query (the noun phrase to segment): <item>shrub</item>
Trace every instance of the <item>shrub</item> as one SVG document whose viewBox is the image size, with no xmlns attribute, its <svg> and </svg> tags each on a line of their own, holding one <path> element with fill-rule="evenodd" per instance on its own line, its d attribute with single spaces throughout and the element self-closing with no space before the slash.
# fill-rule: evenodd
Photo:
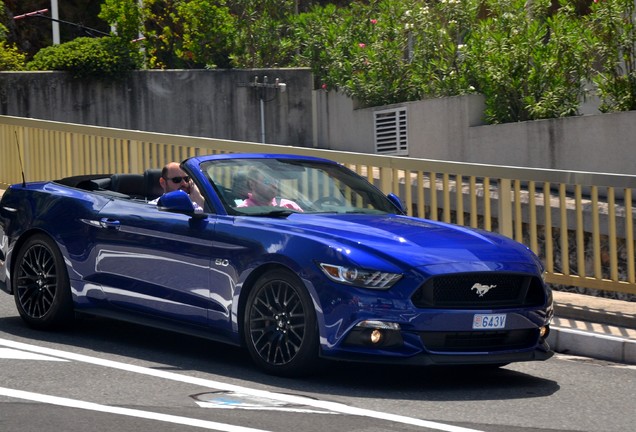
<svg viewBox="0 0 636 432">
<path fill-rule="evenodd" d="M 297 0 L 229 0 L 230 10 L 236 15 L 235 32 L 236 41 L 232 58 L 233 66 L 242 68 L 285 67 L 294 65 L 294 56 L 297 48 L 293 40 L 293 24 L 297 14 L 296 9 L 299 5 Z"/>
<path fill-rule="evenodd" d="M 3 41 L 0 41 L 0 70 L 9 71 L 24 70 L 26 61 L 25 60 L 26 56 L 22 53 L 14 46 L 10 45 Z"/>
<path fill-rule="evenodd" d="M 118 37 L 128 40 L 134 40 L 139 36 L 141 28 L 141 20 L 142 20 L 140 8 L 138 2 L 133 2 L 126 0 L 104 0 L 101 6 L 99 17 L 110 25 L 115 31 Z"/>
<path fill-rule="evenodd" d="M 34 57 L 33 61 L 29 62 L 27 66 L 29 70 L 53 70 L 68 71 L 76 78 L 88 77 L 105 78 L 117 78 L 134 69 L 138 69 L 141 63 L 141 55 L 133 44 L 116 37 L 91 38 L 81 37 L 66 43 L 45 48 L 39 51 Z"/>
<path fill-rule="evenodd" d="M 554 12 L 549 1 L 543 0 L 529 3 L 524 0 L 487 0 L 488 17 L 480 21 L 477 27 L 466 39 L 466 54 L 469 65 L 468 69 L 477 90 L 486 96 L 486 120 L 492 123 L 500 123 L 562 117 L 576 115 L 584 92 L 584 84 L 589 77 L 590 65 L 589 58 L 590 36 L 586 33 L 582 22 L 565 2 Z"/>
<path fill-rule="evenodd" d="M 433 3 L 429 6 L 418 0 L 375 0 L 367 4 L 353 3 L 347 8 L 338 8 L 332 5 L 315 9 L 299 16 L 296 31 L 299 48 L 299 63 L 310 66 L 323 88 L 336 89 L 356 99 L 361 105 L 368 106 L 389 104 L 431 97 L 465 94 L 471 91 L 470 85 L 466 79 L 459 50 L 461 45 L 461 25 L 470 26 L 472 9 L 467 8 L 467 14 L 462 14 L 459 2 L 451 1 Z"/>
<path fill-rule="evenodd" d="M 588 21 L 596 37 L 595 52 L 598 59 L 598 71 L 594 78 L 601 101 L 600 111 L 605 112 L 636 110 L 636 8 L 633 0 L 605 0 L 603 1 L 595 1 L 591 6 L 592 12 L 588 17 Z"/>
<path fill-rule="evenodd" d="M 208 68 L 230 68 L 230 55 L 233 43 L 233 34 L 235 30 L 235 19 L 229 12 L 228 8 L 223 5 L 214 5 L 205 0 L 192 0 L 177 7 L 178 15 L 183 27 L 182 44 L 175 52 L 186 66 L 193 67 L 204 65 Z"/>
<path fill-rule="evenodd" d="M 225 1 L 199 0 L 182 1 L 144 0 L 141 13 L 144 24 L 142 31 L 144 38 L 142 43 L 145 49 L 148 68 L 171 69 L 194 68 L 227 68 L 231 66 L 230 54 L 233 48 L 235 31 L 235 19 L 225 5 Z"/>
</svg>

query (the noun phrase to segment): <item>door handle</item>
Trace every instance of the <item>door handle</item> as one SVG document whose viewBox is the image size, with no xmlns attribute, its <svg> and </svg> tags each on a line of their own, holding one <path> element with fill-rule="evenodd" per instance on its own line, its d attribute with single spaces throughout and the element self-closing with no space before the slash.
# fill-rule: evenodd
<svg viewBox="0 0 636 432">
<path fill-rule="evenodd" d="M 121 224 L 119 220 L 107 218 L 103 218 L 101 219 L 100 220 L 100 226 L 103 228 L 118 230 L 119 230 Z"/>
</svg>

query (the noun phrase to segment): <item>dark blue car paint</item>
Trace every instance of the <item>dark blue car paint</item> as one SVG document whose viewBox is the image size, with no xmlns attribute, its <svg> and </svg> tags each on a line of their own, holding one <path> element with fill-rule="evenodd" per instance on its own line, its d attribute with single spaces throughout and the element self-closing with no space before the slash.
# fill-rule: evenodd
<svg viewBox="0 0 636 432">
<path fill-rule="evenodd" d="M 184 167 L 197 181 L 210 209 L 203 217 L 164 211 L 151 204 L 113 197 L 48 182 L 12 185 L 5 193 L 0 205 L 0 289 L 10 293 L 11 255 L 25 236 L 34 231 L 44 232 L 56 241 L 67 264 L 76 310 L 128 319 L 212 338 L 240 345 L 241 301 L 262 269 L 277 266 L 287 268 L 298 276 L 313 299 L 317 315 L 322 356 L 334 359 L 417 363 L 490 363 L 549 358 L 550 352 L 545 342 L 518 350 L 476 353 L 438 353 L 426 351 L 418 335 L 422 331 L 469 331 L 475 313 L 508 313 L 506 329 L 529 329 L 548 324 L 552 315 L 551 295 L 546 288 L 546 301 L 542 306 L 496 310 L 416 309 L 410 300 L 411 294 L 430 276 L 462 272 L 510 272 L 541 276 L 542 268 L 538 260 L 525 246 L 496 234 L 397 214 L 299 214 L 270 218 L 230 215 L 199 167 L 205 160 L 241 158 L 237 155 L 212 156 L 185 160 Z M 403 274 L 402 278 L 389 290 L 363 289 L 330 281 L 318 268 L 319 261 L 362 267 Z M 404 342 L 401 347 L 380 349 L 343 345 L 343 341 L 356 324 L 367 318 L 400 323 Z M 285 158 L 280 155 L 257 155 L 258 158 Z"/>
</svg>

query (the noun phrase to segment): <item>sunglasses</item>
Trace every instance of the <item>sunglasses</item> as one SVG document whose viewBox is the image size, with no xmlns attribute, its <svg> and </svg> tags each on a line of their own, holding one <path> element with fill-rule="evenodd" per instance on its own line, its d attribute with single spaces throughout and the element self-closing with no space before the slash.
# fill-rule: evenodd
<svg viewBox="0 0 636 432">
<path fill-rule="evenodd" d="M 179 176 L 176 176 L 171 178 L 166 178 L 164 179 L 169 180 L 176 184 L 178 184 L 182 182 L 183 181 L 187 182 L 186 183 L 190 181 L 190 176 L 182 176 L 184 177 Z"/>
</svg>

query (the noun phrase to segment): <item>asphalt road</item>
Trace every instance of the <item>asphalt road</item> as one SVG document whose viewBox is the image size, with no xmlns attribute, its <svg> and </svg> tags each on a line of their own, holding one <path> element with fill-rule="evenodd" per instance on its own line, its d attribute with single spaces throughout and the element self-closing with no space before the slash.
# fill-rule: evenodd
<svg viewBox="0 0 636 432">
<path fill-rule="evenodd" d="M 390 431 L 578 431 L 633 431 L 636 423 L 636 367 L 576 357 L 557 356 L 545 362 L 514 364 L 498 370 L 402 368 L 334 363 L 320 375 L 303 379 L 283 379 L 264 375 L 253 367 L 245 351 L 219 344 L 104 319 L 88 318 L 78 321 L 75 329 L 60 333 L 40 332 L 28 329 L 18 317 L 11 297 L 0 292 L 0 432 L 63 431 L 68 432 L 177 431 L 212 430 L 237 432 L 274 431 L 322 432 L 329 431 L 371 432 Z"/>
</svg>

